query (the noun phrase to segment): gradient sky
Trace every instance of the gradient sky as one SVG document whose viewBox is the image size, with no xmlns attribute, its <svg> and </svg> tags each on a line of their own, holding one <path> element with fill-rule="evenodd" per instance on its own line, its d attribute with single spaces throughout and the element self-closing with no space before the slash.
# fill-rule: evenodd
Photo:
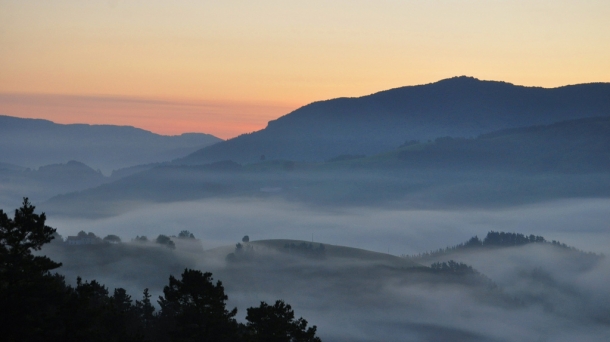
<svg viewBox="0 0 610 342">
<path fill-rule="evenodd" d="M 63 123 L 105 123 L 137 126 L 159 133 L 206 132 L 225 138 L 264 128 L 267 122 L 312 101 L 344 96 L 359 96 L 395 87 L 433 82 L 448 77 L 464 75 L 525 85 L 551 87 L 578 83 L 610 81 L 610 0 L 533 0 L 523 1 L 479 0 L 324 0 L 294 1 L 284 0 L 230 1 L 176 0 L 172 1 L 0 0 L 0 113 L 14 116 L 44 118 Z"/>
</svg>

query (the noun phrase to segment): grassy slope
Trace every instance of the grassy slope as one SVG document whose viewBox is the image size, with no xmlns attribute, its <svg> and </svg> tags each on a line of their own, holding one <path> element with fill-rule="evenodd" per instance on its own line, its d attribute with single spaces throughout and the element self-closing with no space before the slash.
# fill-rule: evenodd
<svg viewBox="0 0 610 342">
<path fill-rule="evenodd" d="M 395 256 L 388 254 L 365 250 L 357 248 L 334 245 L 326 244 L 322 244 L 325 249 L 327 259 L 351 259 L 357 261 L 366 261 L 397 267 L 414 267 L 421 266 L 420 264 Z M 281 250 L 287 244 L 293 243 L 297 245 L 303 243 L 312 244 L 317 247 L 321 243 L 297 240 L 281 239 L 272 239 L 270 240 L 262 240 L 250 242 L 252 244 L 256 246 L 263 246 L 270 249 Z"/>
</svg>

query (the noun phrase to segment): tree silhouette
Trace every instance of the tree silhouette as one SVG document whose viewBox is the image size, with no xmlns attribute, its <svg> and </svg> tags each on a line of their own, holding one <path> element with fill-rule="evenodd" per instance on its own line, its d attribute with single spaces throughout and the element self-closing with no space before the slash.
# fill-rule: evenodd
<svg viewBox="0 0 610 342">
<path fill-rule="evenodd" d="M 145 329 L 150 329 L 154 323 L 155 315 L 154 316 L 155 309 L 150 300 L 151 296 L 147 287 L 143 292 L 143 297 L 142 301 L 136 301 L 135 306 L 136 310 Z"/>
<path fill-rule="evenodd" d="M 179 234 L 178 236 L 179 238 L 190 239 L 195 239 L 195 236 L 190 231 L 186 230 L 182 230 Z"/>
<path fill-rule="evenodd" d="M 45 225 L 46 217 L 44 213 L 40 214 L 34 213 L 35 207 L 30 204 L 28 198 L 24 198 L 21 207 L 16 210 L 12 219 L 0 209 L 0 320 L 3 324 L 2 335 L 4 339 L 11 341 L 40 339 L 44 336 L 51 337 L 58 333 L 58 318 L 55 314 L 65 288 L 63 278 L 51 275 L 49 271 L 62 266 L 45 256 L 34 256 L 31 251 L 40 250 L 43 244 L 50 242 L 54 237 L 55 229 Z"/>
<path fill-rule="evenodd" d="M 120 243 L 121 241 L 120 237 L 119 237 L 116 235 L 107 235 L 107 236 L 103 238 L 104 243 L 105 242 L 112 243 Z"/>
<path fill-rule="evenodd" d="M 317 328 L 314 326 L 307 328 L 307 322 L 304 318 L 295 319 L 294 312 L 291 307 L 282 300 L 277 300 L 273 306 L 262 301 L 259 307 L 247 309 L 247 340 L 253 342 L 320 342 L 321 340 L 315 336 Z"/>
<path fill-rule="evenodd" d="M 212 274 L 208 272 L 204 273 L 197 270 L 185 269 L 181 281 L 170 275 L 169 285 L 164 287 L 164 294 L 158 301 L 161 308 L 159 319 L 173 341 L 212 341 L 217 342 L 237 340 L 237 323 L 234 318 L 237 312 L 237 308 L 230 311 L 226 310 L 226 302 L 228 298 L 220 281 L 213 284 Z"/>
<path fill-rule="evenodd" d="M 60 267 L 62 263 L 57 263 L 44 256 L 33 256 L 32 251 L 40 250 L 43 245 L 51 241 L 54 237 L 55 229 L 45 225 L 46 215 L 43 213 L 39 215 L 34 213 L 35 207 L 30 204 L 28 198 L 24 198 L 22 207 L 16 210 L 13 219 L 9 219 L 7 215 L 0 208 L 0 276 L 8 281 L 19 281 L 23 276 L 42 275 L 53 269 Z"/>
<path fill-rule="evenodd" d="M 2 325 L 1 336 L 3 341 L 180 341 L 212 341 L 216 342 L 259 341 L 320 341 L 315 335 L 316 327 L 307 328 L 307 322 L 301 318 L 295 320 L 291 307 L 279 301 L 272 307 L 261 302 L 261 307 L 248 309 L 248 327 L 235 321 L 237 309 L 227 310 L 225 305 L 228 298 L 220 281 L 213 283 L 212 274 L 186 269 L 179 280 L 171 276 L 158 302 L 160 306 L 159 314 L 155 315 L 155 309 L 150 300 L 148 289 L 144 290 L 142 301 L 134 302 L 124 289 L 118 288 L 111 293 L 106 286 L 94 280 L 84 281 L 78 276 L 75 288 L 66 284 L 63 277 L 49 272 L 61 265 L 45 257 L 32 255 L 32 251 L 38 250 L 53 238 L 56 230 L 45 225 L 46 215 L 34 213 L 34 207 L 25 197 L 22 207 L 16 210 L 12 220 L 0 209 L 0 321 Z M 88 238 L 94 234 L 82 232 Z"/>
<path fill-rule="evenodd" d="M 155 242 L 162 245 L 167 247 L 171 249 L 175 249 L 175 244 L 168 236 L 160 234 L 156 239 Z"/>
<path fill-rule="evenodd" d="M 148 242 L 148 238 L 145 236 L 135 236 L 137 237 L 132 240 L 136 242 L 144 243 Z"/>
</svg>

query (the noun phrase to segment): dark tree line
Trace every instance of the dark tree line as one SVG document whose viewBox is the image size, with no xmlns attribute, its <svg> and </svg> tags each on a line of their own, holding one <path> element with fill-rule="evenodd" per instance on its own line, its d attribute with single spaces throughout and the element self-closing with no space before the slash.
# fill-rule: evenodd
<svg viewBox="0 0 610 342">
<path fill-rule="evenodd" d="M 422 259 L 430 257 L 441 256 L 455 251 L 467 249 L 486 247 L 506 247 L 519 246 L 534 243 L 546 243 L 546 240 L 541 236 L 530 235 L 528 236 L 518 233 L 511 233 L 490 231 L 483 240 L 479 239 L 478 236 L 474 236 L 466 242 L 453 246 L 439 249 L 431 252 L 427 252 L 412 256 L 403 256 L 412 259 Z"/>
<path fill-rule="evenodd" d="M 594 261 L 604 256 L 595 253 L 582 251 L 554 240 L 550 242 L 541 236 L 531 235 L 526 235 L 518 233 L 497 232 L 489 231 L 483 241 L 476 236 L 463 243 L 457 245 L 439 249 L 431 252 L 427 252 L 415 255 L 403 255 L 403 257 L 414 260 L 420 260 L 428 258 L 443 256 L 457 251 L 480 248 L 499 248 L 519 246 L 530 244 L 545 244 L 571 251 L 576 253 L 581 257 Z"/>
<path fill-rule="evenodd" d="M 121 287 L 111 292 L 107 287 L 94 280 L 84 282 L 79 277 L 75 286 L 68 285 L 63 276 L 50 272 L 62 265 L 44 257 L 31 254 L 53 239 L 55 229 L 45 225 L 46 218 L 44 214 L 35 214 L 33 207 L 26 198 L 12 219 L 0 209 L 0 321 L 2 325 L 2 340 L 7 341 L 209 341 L 219 342 L 228 341 L 315 342 L 320 340 L 316 335 L 316 326 L 309 327 L 303 318 L 296 319 L 291 306 L 280 300 L 271 305 L 261 301 L 260 307 L 247 308 L 246 325 L 235 320 L 236 308 L 230 309 L 226 307 L 227 296 L 220 281 L 213 282 L 212 274 L 186 268 L 179 279 L 171 276 L 158 301 L 159 310 L 152 304 L 149 292 L 145 288 L 141 300 L 135 300 Z"/>
<path fill-rule="evenodd" d="M 430 267 L 432 271 L 439 273 L 453 274 L 460 275 L 478 275 L 479 273 L 470 266 L 466 264 L 451 260 L 447 262 L 439 262 L 433 263 Z"/>
<path fill-rule="evenodd" d="M 544 243 L 545 239 L 541 236 L 530 235 L 528 236 L 522 234 L 516 233 L 497 232 L 491 231 L 487 235 L 483 241 L 482 245 L 487 246 L 516 246 L 523 245 L 531 243 Z"/>
</svg>

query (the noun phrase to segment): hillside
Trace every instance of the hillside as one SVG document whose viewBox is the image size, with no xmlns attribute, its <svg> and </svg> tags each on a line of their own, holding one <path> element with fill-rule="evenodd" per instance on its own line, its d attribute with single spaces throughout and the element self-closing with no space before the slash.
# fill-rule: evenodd
<svg viewBox="0 0 610 342">
<path fill-rule="evenodd" d="M 317 251 L 322 245 L 323 253 L 323 258 L 317 258 L 317 254 L 312 256 L 311 260 L 323 260 L 335 262 L 343 262 L 346 266 L 350 262 L 371 265 L 379 265 L 391 267 L 400 267 L 404 268 L 423 266 L 416 262 L 403 258 L 387 254 L 351 247 L 327 244 L 323 244 L 319 242 L 311 242 L 299 240 L 279 239 L 271 239 L 267 240 L 250 241 L 248 245 L 253 247 L 253 253 L 273 253 L 277 258 L 277 255 L 288 254 L 307 259 L 307 254 L 299 252 L 300 247 L 309 248 Z M 235 246 L 225 246 L 206 251 L 207 256 L 214 258 L 223 258 L 230 253 L 234 252 Z"/>
<path fill-rule="evenodd" d="M 426 140 L 444 136 L 463 137 L 474 137 L 484 133 L 508 128 L 547 124 L 570 119 L 610 115 L 610 84 L 602 83 L 573 85 L 555 88 L 524 87 L 502 82 L 484 81 L 468 77 L 456 77 L 430 84 L 393 89 L 357 98 L 341 98 L 312 103 L 270 122 L 265 129 L 238 137 L 200 150 L 184 158 L 177 160 L 177 164 L 203 164 L 227 159 L 243 163 L 258 162 L 264 154 L 266 160 L 285 159 L 299 161 L 323 161 L 343 154 L 362 155 L 372 155 L 393 149 L 408 140 Z"/>
<path fill-rule="evenodd" d="M 175 239 L 176 249 L 169 249 L 152 241 L 89 245 L 69 245 L 56 241 L 44 247 L 42 253 L 64 264 L 59 270 L 69 282 L 79 276 L 85 280 L 94 278 L 103 284 L 125 288 L 134 299 L 146 287 L 155 298 L 166 285 L 168 273 L 177 276 L 187 267 L 212 272 L 215 281 L 221 281 L 229 297 L 228 307 L 246 307 L 281 297 L 320 328 L 320 335 L 327 341 L 403 341 L 405 336 L 414 336 L 413 340 L 434 341 L 458 340 L 469 341 L 511 341 L 514 326 L 530 329 L 540 335 L 548 336 L 547 328 L 539 333 L 539 326 L 552 326 L 558 322 L 568 325 L 567 330 L 582 323 L 592 338 L 584 340 L 597 341 L 608 332 L 606 271 L 605 257 L 571 249 L 560 243 L 545 243 L 543 237 L 508 233 L 492 233 L 495 241 L 488 235 L 478 248 L 459 245 L 448 253 L 438 253 L 432 256 L 437 261 L 423 260 L 424 267 L 408 259 L 362 249 L 296 240 L 260 240 L 242 244 L 240 257 L 231 259 L 226 255 L 236 250 L 235 244 L 203 251 L 200 240 Z M 311 250 L 324 246 L 322 255 L 314 257 L 286 248 L 286 245 L 305 246 Z M 507 329 L 485 329 L 492 322 L 504 322 Z M 523 316 L 534 321 L 533 326 L 523 324 Z M 592 295 L 591 289 L 599 289 L 601 296 Z M 487 242 L 497 245 L 493 248 L 484 246 Z M 460 315 L 458 322 L 451 320 Z"/>
<path fill-rule="evenodd" d="M 553 124 L 503 130 L 481 135 L 474 139 L 444 137 L 435 139 L 432 143 L 415 143 L 387 155 L 386 158 L 394 157 L 406 164 L 410 168 L 438 168 L 517 171 L 528 172 L 543 172 L 586 173 L 610 171 L 610 116 L 566 121 Z M 353 162 L 366 163 L 365 159 Z"/>
<path fill-rule="evenodd" d="M 84 164 L 77 161 L 71 161 L 61 164 L 54 164 L 42 166 L 37 169 L 27 169 L 8 164 L 0 164 L 0 205 L 5 206 L 14 203 L 18 203 L 23 197 L 27 197 L 34 201 L 40 202 L 58 194 L 83 190 L 95 187 L 110 181 L 109 177 L 104 177 L 101 173 Z"/>
<path fill-rule="evenodd" d="M 55 163 L 64 163 L 70 160 L 78 160 L 96 169 L 100 169 L 108 175 L 112 170 L 135 165 L 168 161 L 188 154 L 201 148 L 222 141 L 210 134 L 189 133 L 178 136 L 164 136 L 140 129 L 126 126 L 74 124 L 65 125 L 39 119 L 25 119 L 0 115 L 0 158 L 2 162 L 32 168 Z"/>
<path fill-rule="evenodd" d="M 385 205 L 398 202 L 410 207 L 448 206 L 469 207 L 515 205 L 553 199 L 581 197 L 610 197 L 610 116 L 566 121 L 544 126 L 536 126 L 498 131 L 470 139 L 446 137 L 423 143 L 414 143 L 389 152 L 369 157 L 345 157 L 319 163 L 309 163 L 286 161 L 267 161 L 244 166 L 230 161 L 201 165 L 161 165 L 129 176 L 93 189 L 56 197 L 45 203 L 46 209 L 66 214 L 76 210 L 81 215 L 113 215 L 115 209 L 129 210 L 129 206 L 118 203 L 170 202 L 180 200 L 193 200 L 216 197 L 277 197 L 324 206 Z M 95 203 L 95 210 L 82 208 L 81 203 Z"/>
</svg>

